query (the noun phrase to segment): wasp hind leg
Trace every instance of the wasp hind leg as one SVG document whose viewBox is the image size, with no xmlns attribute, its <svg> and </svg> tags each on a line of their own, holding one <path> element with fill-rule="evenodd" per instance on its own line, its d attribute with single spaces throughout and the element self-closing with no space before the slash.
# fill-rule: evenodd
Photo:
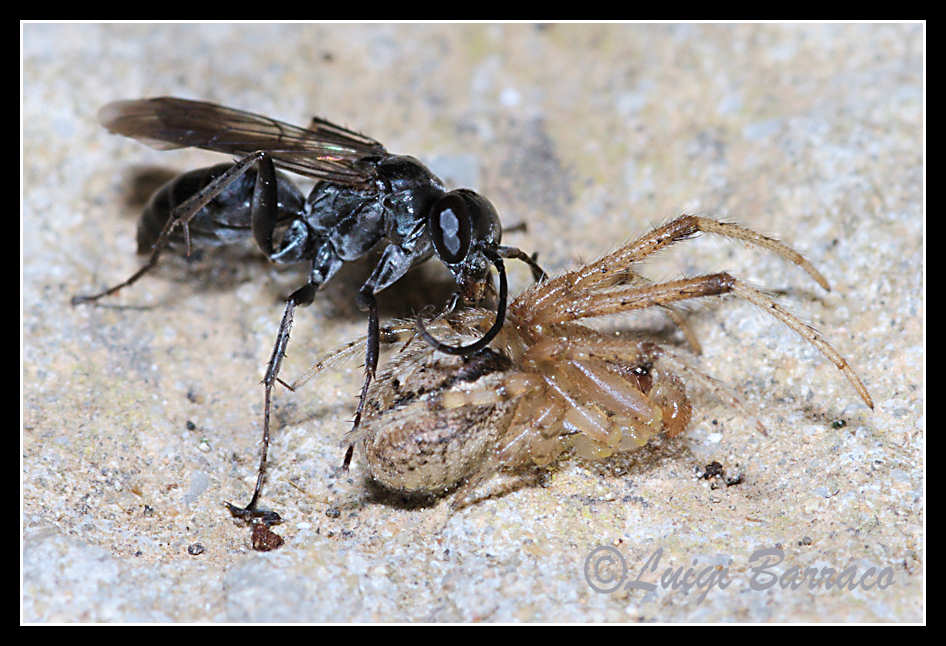
<svg viewBox="0 0 946 646">
<path fill-rule="evenodd" d="M 71 300 L 72 305 L 93 302 L 113 294 L 134 283 L 155 267 L 161 254 L 167 247 L 175 230 L 180 226 L 183 230 L 186 254 L 190 255 L 191 243 L 188 224 L 204 207 L 254 167 L 258 169 L 252 200 L 252 229 L 258 245 L 268 256 L 273 257 L 272 244 L 272 233 L 278 221 L 278 209 L 275 168 L 270 156 L 265 151 L 257 151 L 241 159 L 225 172 L 215 178 L 173 209 L 152 246 L 151 254 L 147 262 L 126 280 L 102 291 L 91 295 L 74 295 Z"/>
</svg>

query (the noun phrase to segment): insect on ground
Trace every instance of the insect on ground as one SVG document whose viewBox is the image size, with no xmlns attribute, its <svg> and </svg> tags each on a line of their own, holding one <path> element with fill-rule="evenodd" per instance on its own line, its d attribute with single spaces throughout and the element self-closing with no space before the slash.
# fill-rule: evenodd
<svg viewBox="0 0 946 646">
<path fill-rule="evenodd" d="M 532 256 L 516 248 L 501 245 L 502 225 L 493 204 L 470 189 L 446 190 L 441 180 L 414 157 L 391 154 L 376 140 L 315 116 L 306 128 L 218 104 L 168 97 L 111 102 L 99 111 L 99 120 L 108 130 L 161 149 L 194 147 L 234 155 L 237 161 L 191 171 L 174 178 L 153 194 L 138 223 L 138 252 L 151 254 L 147 262 L 128 279 L 98 293 L 72 297 L 73 304 L 94 302 L 136 282 L 155 266 L 162 252 L 170 248 L 190 254 L 192 247 L 220 247 L 252 239 L 272 263 L 307 263 L 310 267 L 305 284 L 290 293 L 265 373 L 261 455 L 254 493 L 245 508 L 225 503 L 233 516 L 268 526 L 282 521 L 276 512 L 258 508 L 264 478 L 270 434 L 271 397 L 284 358 L 296 307 L 312 304 L 317 292 L 344 265 L 380 248 L 381 255 L 373 271 L 353 297 L 357 305 L 368 313 L 365 372 L 353 428 L 358 429 L 366 394 L 378 366 L 379 320 L 376 295 L 401 279 L 414 266 L 436 255 L 454 276 L 458 289 L 445 308 L 480 303 L 494 296 L 491 267 L 499 273 L 500 294 L 493 323 L 480 339 L 451 349 L 465 356 L 483 349 L 501 330 L 506 308 L 506 281 L 503 259 L 514 258 L 529 264 L 537 281 L 545 275 Z M 279 168 L 318 181 L 306 197 Z M 352 451 L 350 446 L 344 460 L 346 467 Z"/>
<path fill-rule="evenodd" d="M 426 322 L 422 319 L 383 331 L 383 341 L 392 343 L 412 339 L 389 361 L 369 388 L 361 426 L 343 440 L 360 448 L 370 477 L 388 489 L 411 495 L 436 496 L 459 486 L 452 505 L 460 507 L 482 498 L 477 492 L 483 484 L 486 496 L 514 487 L 535 474 L 525 467 L 548 465 L 571 449 L 584 458 L 603 458 L 617 452 L 636 450 L 661 432 L 674 437 L 687 429 L 693 411 L 684 380 L 695 381 L 723 400 L 754 418 L 729 388 L 697 367 L 694 357 L 684 350 L 656 342 L 644 334 L 614 336 L 576 322 L 660 306 L 679 324 L 685 325 L 674 303 L 729 293 L 752 303 L 799 334 L 839 369 L 870 408 L 874 407 L 867 390 L 850 365 L 822 335 L 762 293 L 726 272 L 655 284 L 636 273 L 634 264 L 657 251 L 703 231 L 763 247 L 800 267 L 827 290 L 828 282 L 808 261 L 785 244 L 740 226 L 694 216 L 682 216 L 592 263 L 531 287 L 510 304 L 504 327 L 488 346 L 463 356 L 429 335 L 428 326 L 453 345 L 478 337 L 492 324 L 493 312 L 472 307 Z M 297 387 L 330 362 L 358 349 L 356 341 L 320 362 L 293 387 Z"/>
</svg>

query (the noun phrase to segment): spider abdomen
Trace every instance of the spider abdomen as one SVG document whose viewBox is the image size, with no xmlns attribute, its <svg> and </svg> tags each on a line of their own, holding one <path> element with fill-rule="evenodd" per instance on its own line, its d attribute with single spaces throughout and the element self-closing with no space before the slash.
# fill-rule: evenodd
<svg viewBox="0 0 946 646">
<path fill-rule="evenodd" d="M 413 494 L 441 494 L 472 474 L 507 427 L 515 407 L 512 401 L 498 396 L 480 397 L 480 403 L 457 403 L 450 395 L 467 392 L 495 392 L 502 388 L 503 372 L 509 366 L 508 359 L 488 348 L 468 358 L 431 354 L 424 346 L 416 345 L 422 358 L 415 357 L 411 348 L 397 356 L 389 369 L 380 374 L 368 396 L 365 421 L 360 433 L 368 470 L 372 478 L 392 490 Z"/>
</svg>

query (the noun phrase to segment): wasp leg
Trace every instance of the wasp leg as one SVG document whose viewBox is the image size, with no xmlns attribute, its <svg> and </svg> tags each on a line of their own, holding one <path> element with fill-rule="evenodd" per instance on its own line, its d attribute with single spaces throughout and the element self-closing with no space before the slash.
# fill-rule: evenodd
<svg viewBox="0 0 946 646">
<path fill-rule="evenodd" d="M 367 307 L 369 316 L 366 344 L 365 373 L 362 389 L 360 393 L 358 406 L 354 418 L 351 433 L 352 438 L 359 427 L 367 397 L 368 389 L 376 373 L 380 348 L 380 334 L 377 303 L 373 294 L 363 290 L 359 293 L 358 300 L 360 307 Z M 347 448 L 342 467 L 348 470 L 353 454 L 355 444 L 350 444 Z"/>
<path fill-rule="evenodd" d="M 90 295 L 75 295 L 71 300 L 72 305 L 95 301 L 103 297 L 111 295 L 134 283 L 155 266 L 161 253 L 169 245 L 171 233 L 179 226 L 184 230 L 186 253 L 190 255 L 190 240 L 188 224 L 201 209 L 254 166 L 258 164 L 257 187 L 254 193 L 254 208 L 258 202 L 266 202 L 264 208 L 276 205 L 275 190 L 275 170 L 270 156 L 265 151 L 257 151 L 245 157 L 182 203 L 174 208 L 153 246 L 151 255 L 148 261 L 128 279 L 101 292 Z M 278 215 L 274 211 L 270 216 L 274 227 Z M 261 246 L 265 252 L 269 253 L 272 245 L 269 250 Z M 257 227 L 254 217 L 254 234 Z"/>
<path fill-rule="evenodd" d="M 276 512 L 258 510 L 257 505 L 264 480 L 270 437 L 271 400 L 272 390 L 276 382 L 283 383 L 278 377 L 288 344 L 296 306 L 304 306 L 312 303 L 319 288 L 336 273 L 343 264 L 342 260 L 335 254 L 329 241 L 322 241 L 314 257 L 308 283 L 291 294 L 287 302 L 270 359 L 262 382 L 265 390 L 262 447 L 257 479 L 252 499 L 243 509 L 226 502 L 225 504 L 233 516 L 249 521 L 257 519 L 265 525 L 278 524 L 282 520 Z M 287 245 L 306 244 L 291 240 L 283 243 L 284 250 Z"/>
<path fill-rule="evenodd" d="M 262 382 L 265 390 L 262 447 L 256 484 L 250 502 L 244 507 L 240 508 L 228 502 L 224 503 L 233 516 L 248 521 L 258 519 L 266 526 L 281 523 L 281 517 L 274 511 L 256 509 L 264 480 L 270 437 L 271 399 L 273 387 L 277 380 L 288 343 L 296 306 L 310 304 L 314 299 L 318 286 L 310 283 L 297 290 L 289 298 L 281 322 L 274 347 Z"/>
<path fill-rule="evenodd" d="M 431 252 L 431 248 L 422 237 L 416 237 L 398 245 L 390 244 L 385 248 L 379 261 L 372 273 L 359 290 L 356 303 L 360 309 L 368 311 L 369 316 L 366 346 L 365 374 L 358 405 L 349 437 L 355 437 L 360 423 L 366 401 L 369 386 L 375 376 L 380 349 L 380 334 L 377 303 L 375 295 L 401 278 L 409 269 L 429 256 Z M 354 444 L 349 444 L 342 465 L 343 469 L 348 469 L 354 450 Z"/>
</svg>

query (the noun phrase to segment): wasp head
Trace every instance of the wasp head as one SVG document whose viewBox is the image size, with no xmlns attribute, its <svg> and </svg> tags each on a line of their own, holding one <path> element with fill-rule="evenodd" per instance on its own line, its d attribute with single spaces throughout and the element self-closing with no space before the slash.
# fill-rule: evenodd
<svg viewBox="0 0 946 646">
<path fill-rule="evenodd" d="M 473 191 L 466 189 L 459 189 L 444 194 L 435 202 L 428 215 L 427 222 L 428 232 L 436 253 L 441 260 L 453 274 L 459 288 L 460 295 L 465 302 L 471 304 L 482 302 L 490 291 L 489 269 L 492 263 L 487 255 L 487 251 L 496 249 L 500 243 L 502 230 L 499 216 L 491 203 Z"/>
<path fill-rule="evenodd" d="M 418 316 L 417 325 L 419 335 L 439 351 L 451 354 L 468 355 L 486 347 L 501 329 L 505 318 L 507 299 L 507 280 L 501 255 L 503 248 L 499 246 L 502 229 L 498 213 L 488 200 L 468 189 L 458 189 L 445 194 L 436 201 L 428 214 L 427 223 L 428 233 L 438 256 L 453 274 L 458 285 L 460 298 L 467 304 L 482 303 L 493 290 L 490 275 L 490 265 L 495 266 L 499 275 L 499 288 L 496 318 L 490 330 L 475 343 L 464 346 L 450 346 L 437 341 L 425 329 L 422 321 Z"/>
</svg>

